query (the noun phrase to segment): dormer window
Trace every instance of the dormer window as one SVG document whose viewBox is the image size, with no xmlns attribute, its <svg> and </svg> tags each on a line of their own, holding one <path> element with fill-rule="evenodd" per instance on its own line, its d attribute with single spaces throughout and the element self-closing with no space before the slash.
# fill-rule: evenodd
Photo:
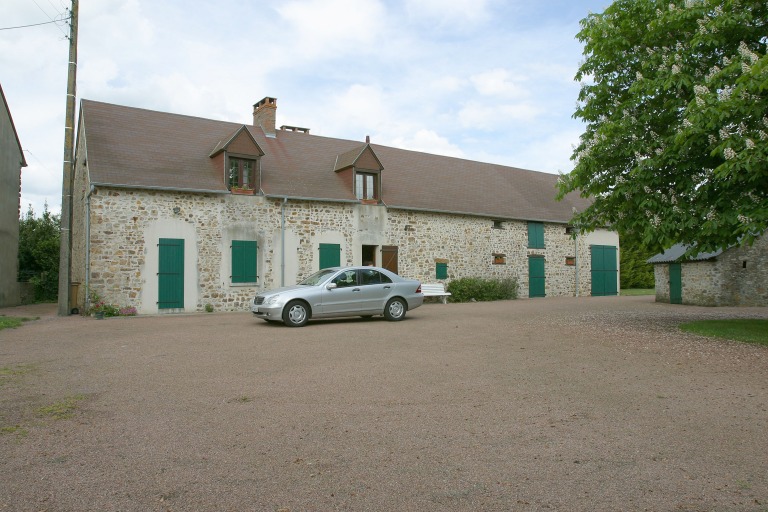
<svg viewBox="0 0 768 512">
<path fill-rule="evenodd" d="M 230 190 L 235 189 L 242 189 L 251 190 L 255 188 L 257 163 L 257 160 L 241 158 L 229 157 L 228 176 L 228 187 Z"/>
<path fill-rule="evenodd" d="M 357 172 L 355 176 L 355 187 L 357 199 L 364 200 L 378 200 L 379 196 L 377 184 L 378 179 L 378 175 L 371 173 Z"/>
<path fill-rule="evenodd" d="M 218 142 L 209 156 L 222 174 L 222 185 L 233 193 L 253 195 L 261 189 L 260 158 L 265 154 L 258 145 L 246 126 L 242 126 L 227 138 Z"/>
</svg>

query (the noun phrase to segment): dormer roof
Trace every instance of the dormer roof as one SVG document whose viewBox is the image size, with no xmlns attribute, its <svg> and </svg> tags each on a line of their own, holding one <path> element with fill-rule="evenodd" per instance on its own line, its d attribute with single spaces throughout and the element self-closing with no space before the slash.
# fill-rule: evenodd
<svg viewBox="0 0 768 512">
<path fill-rule="evenodd" d="M 264 155 L 264 153 L 256 141 L 246 125 L 242 125 L 227 138 L 218 142 L 209 157 L 213 158 L 223 151 L 228 151 L 239 155 L 248 156 L 259 157 Z"/>
<path fill-rule="evenodd" d="M 333 169 L 337 172 L 352 167 L 357 167 L 370 170 L 383 170 L 383 166 L 369 143 L 366 143 L 357 148 L 352 149 L 337 156 L 336 162 Z"/>
</svg>

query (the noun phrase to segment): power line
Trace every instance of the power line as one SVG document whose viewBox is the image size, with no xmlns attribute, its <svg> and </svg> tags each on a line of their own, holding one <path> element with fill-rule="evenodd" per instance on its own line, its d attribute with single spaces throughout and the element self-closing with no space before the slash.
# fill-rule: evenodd
<svg viewBox="0 0 768 512">
<path fill-rule="evenodd" d="M 43 25 L 54 23 L 59 23 L 71 19 L 71 14 L 70 16 L 63 18 L 59 20 L 54 20 L 46 22 L 18 26 L 6 27 L 0 27 L 0 30 L 10 30 L 15 29 L 26 28 Z"/>
</svg>

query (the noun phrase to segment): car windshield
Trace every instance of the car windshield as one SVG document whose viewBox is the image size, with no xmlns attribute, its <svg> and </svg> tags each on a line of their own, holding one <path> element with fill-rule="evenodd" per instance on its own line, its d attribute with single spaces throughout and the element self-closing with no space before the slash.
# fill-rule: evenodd
<svg viewBox="0 0 768 512">
<path fill-rule="evenodd" d="M 331 274 L 335 273 L 338 269 L 335 270 L 331 269 L 323 269 L 313 274 L 305 279 L 299 283 L 300 285 L 311 286 L 315 286 L 322 282 Z"/>
</svg>

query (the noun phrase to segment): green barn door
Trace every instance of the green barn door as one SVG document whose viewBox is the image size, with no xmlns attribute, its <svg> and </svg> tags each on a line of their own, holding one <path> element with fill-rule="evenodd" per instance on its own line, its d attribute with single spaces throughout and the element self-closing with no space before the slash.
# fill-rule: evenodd
<svg viewBox="0 0 768 512">
<path fill-rule="evenodd" d="M 614 296 L 618 294 L 618 279 L 617 250 L 615 246 L 607 246 L 593 245 L 591 248 L 591 296 Z"/>
<path fill-rule="evenodd" d="M 340 259 L 341 249 L 339 244 L 321 244 L 319 246 L 319 269 L 321 269 L 340 266 Z"/>
<path fill-rule="evenodd" d="M 545 297 L 545 257 L 528 257 L 529 265 L 529 298 L 540 297 Z"/>
<path fill-rule="evenodd" d="M 158 309 L 176 309 L 184 307 L 184 239 L 169 239 L 161 238 L 158 245 L 159 249 L 158 294 Z"/>
<path fill-rule="evenodd" d="M 669 268 L 670 304 L 682 304 L 682 290 L 681 267 L 681 263 L 670 263 Z"/>
</svg>

